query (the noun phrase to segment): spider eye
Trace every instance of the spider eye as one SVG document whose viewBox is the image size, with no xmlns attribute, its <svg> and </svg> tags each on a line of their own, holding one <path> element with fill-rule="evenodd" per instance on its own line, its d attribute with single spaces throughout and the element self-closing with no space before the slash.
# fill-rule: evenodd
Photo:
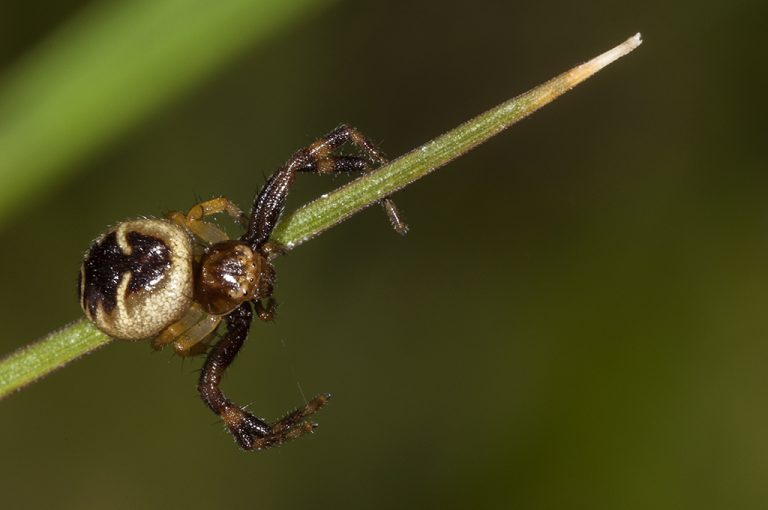
<svg viewBox="0 0 768 510">
<path fill-rule="evenodd" d="M 135 340 L 153 336 L 180 318 L 191 304 L 193 290 L 192 275 L 192 245 L 189 235 L 182 227 L 166 220 L 150 219 L 141 219 L 121 223 L 98 238 L 87 252 L 81 267 L 79 282 L 80 302 L 87 317 L 104 333 L 117 338 Z"/>
</svg>

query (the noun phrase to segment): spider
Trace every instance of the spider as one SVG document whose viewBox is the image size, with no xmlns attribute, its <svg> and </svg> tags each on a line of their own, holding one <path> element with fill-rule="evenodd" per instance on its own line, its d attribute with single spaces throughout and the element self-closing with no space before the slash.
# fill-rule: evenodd
<svg viewBox="0 0 768 510">
<path fill-rule="evenodd" d="M 298 172 L 325 174 L 356 171 L 367 172 L 386 161 L 380 151 L 357 130 L 347 125 L 341 125 L 309 146 L 298 151 L 268 179 L 256 197 L 248 217 L 227 198 L 219 197 L 196 204 L 187 213 L 171 212 L 162 219 L 142 218 L 119 223 L 97 238 L 84 256 L 78 282 L 80 304 L 86 316 L 104 333 L 118 339 L 137 340 L 152 338 L 152 347 L 157 350 L 169 345 L 182 357 L 208 353 L 198 382 L 198 390 L 203 401 L 221 420 L 243 450 L 257 450 L 279 445 L 312 432 L 318 425 L 307 420 L 328 402 L 330 394 L 319 394 L 303 406 L 270 424 L 230 401 L 219 387 L 223 373 L 236 357 L 248 334 L 254 313 L 263 321 L 273 320 L 276 306 L 272 296 L 275 273 L 271 260 L 281 251 L 269 238 L 282 213 L 288 192 Z M 239 239 L 234 240 L 204 218 L 225 212 L 246 230 Z M 403 234 L 408 230 L 392 200 L 385 196 L 381 201 L 396 232 Z M 355 147 L 361 156 L 340 155 L 337 150 L 347 143 Z M 227 329 L 217 342 L 213 343 L 214 332 L 222 321 Z"/>
</svg>

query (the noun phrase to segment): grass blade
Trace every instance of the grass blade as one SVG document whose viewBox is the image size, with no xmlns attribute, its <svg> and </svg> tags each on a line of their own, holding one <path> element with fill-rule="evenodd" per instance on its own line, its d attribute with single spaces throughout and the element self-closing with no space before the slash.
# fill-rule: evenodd
<svg viewBox="0 0 768 510">
<path fill-rule="evenodd" d="M 359 211 L 451 161 L 552 101 L 612 62 L 641 45 L 640 33 L 620 45 L 584 64 L 578 66 L 515 98 L 501 104 L 412 151 L 385 166 L 350 183 L 304 206 L 281 222 L 273 234 L 272 240 L 288 249 L 293 248 L 333 226 Z M 111 341 L 86 320 L 82 319 L 0 360 L 0 398 L 39 378 L 84 354 Z"/>
</svg>

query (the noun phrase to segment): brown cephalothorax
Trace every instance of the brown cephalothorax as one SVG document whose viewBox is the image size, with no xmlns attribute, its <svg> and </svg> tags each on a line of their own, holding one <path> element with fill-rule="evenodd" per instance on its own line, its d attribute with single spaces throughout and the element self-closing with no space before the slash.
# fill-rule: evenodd
<svg viewBox="0 0 768 510">
<path fill-rule="evenodd" d="M 243 302 L 266 298 L 271 295 L 272 283 L 274 272 L 270 263 L 262 254 L 255 252 L 246 244 L 240 241 L 230 240 L 207 247 L 201 258 L 195 289 L 195 298 L 209 314 L 220 315 L 229 313 Z"/>
<path fill-rule="evenodd" d="M 281 251 L 267 241 L 282 213 L 290 186 L 299 171 L 321 174 L 370 170 L 386 161 L 377 148 L 354 128 L 342 125 L 308 147 L 297 152 L 269 178 L 257 195 L 248 216 L 226 198 L 220 197 L 197 204 L 186 213 L 172 212 L 163 219 L 139 219 L 122 222 L 97 238 L 85 254 L 78 282 L 80 302 L 85 314 L 100 330 L 113 337 L 128 340 L 152 338 L 152 347 L 159 350 L 169 344 L 181 357 L 208 353 L 198 384 L 199 394 L 209 408 L 220 417 L 241 449 L 255 450 L 276 446 L 311 432 L 318 426 L 307 419 L 325 405 L 330 396 L 323 393 L 271 425 L 229 401 L 220 388 L 221 376 L 234 359 L 248 334 L 254 313 L 262 320 L 271 320 L 275 310 L 272 294 L 275 272 L 269 259 Z M 247 229 L 238 240 L 233 240 L 204 217 L 225 212 Z M 408 230 L 392 200 L 385 196 L 381 202 L 395 230 L 403 235 Z M 338 155 L 337 150 L 347 142 L 361 151 L 362 156 Z M 222 321 L 227 330 L 217 343 L 213 334 Z M 206 246 L 199 255 L 193 247 L 199 241 Z"/>
</svg>

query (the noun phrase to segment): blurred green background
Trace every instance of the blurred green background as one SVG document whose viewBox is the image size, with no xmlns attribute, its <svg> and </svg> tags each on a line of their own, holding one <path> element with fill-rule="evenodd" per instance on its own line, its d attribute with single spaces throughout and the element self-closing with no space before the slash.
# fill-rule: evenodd
<svg viewBox="0 0 768 510">
<path fill-rule="evenodd" d="M 196 52 L 216 63 L 191 73 L 197 58 L 175 59 L 163 74 L 140 79 L 145 95 L 177 78 L 186 85 L 168 89 L 121 128 L 86 145 L 77 130 L 57 161 L 44 145 L 26 154 L 49 173 L 24 194 L 13 191 L 0 231 L 2 353 L 9 352 L 80 316 L 74 286 L 81 253 L 105 226 L 121 219 L 186 208 L 198 198 L 226 195 L 246 207 L 265 177 L 293 152 L 341 122 L 351 122 L 395 156 L 641 31 L 645 42 L 640 49 L 506 133 L 395 196 L 413 229 L 405 239 L 392 233 L 381 210 L 370 209 L 278 261 L 280 314 L 275 324 L 257 324 L 224 383 L 229 396 L 270 420 L 317 392 L 331 391 L 335 399 L 318 417 L 319 433 L 273 451 L 242 453 L 195 395 L 198 360 L 182 360 L 140 344 L 114 343 L 0 403 L 0 505 L 4 508 L 481 508 L 764 508 L 768 499 L 768 349 L 765 305 L 768 300 L 768 176 L 765 163 L 765 4 L 761 2 L 472 2 L 416 1 L 360 2 L 305 2 L 250 39 L 248 23 L 201 34 Z M 36 3 L 6 0 L 0 16 L 0 90 L 32 61 L 76 35 L 85 13 L 99 27 L 102 3 L 73 0 Z M 134 43 L 138 55 L 170 42 L 201 2 L 161 1 L 168 10 Z M 307 176 L 298 183 L 290 201 L 292 208 L 345 181 Z M 76 113 L 94 98 L 75 73 L 67 126 L 80 126 Z M 116 112 L 131 112 L 140 95 L 130 83 L 114 97 Z M 11 109 L 31 107 L 14 101 L 0 112 L 0 133 L 17 132 Z M 38 171 L 0 166 L 0 188 Z M 106 76 L 132 64 L 116 58 L 95 62 Z M 225 39 L 238 39 L 212 58 L 206 51 Z M 104 41 L 121 31 L 102 26 Z"/>
</svg>

